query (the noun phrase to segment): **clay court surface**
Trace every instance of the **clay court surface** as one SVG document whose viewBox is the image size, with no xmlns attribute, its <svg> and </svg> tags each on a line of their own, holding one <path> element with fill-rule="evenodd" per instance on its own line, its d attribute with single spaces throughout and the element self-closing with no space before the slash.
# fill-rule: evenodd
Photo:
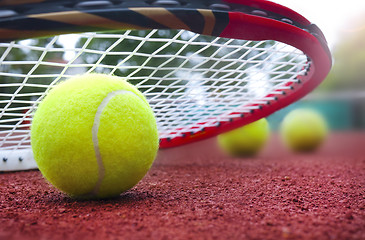
<svg viewBox="0 0 365 240">
<path fill-rule="evenodd" d="M 183 147 L 160 151 L 159 156 L 149 173 L 137 186 L 116 199 L 101 201 L 77 201 L 69 198 L 45 182 L 39 171 L 32 171 L 5 173 L 0 174 L 0 239 L 241 239 L 365 239 L 365 133 L 333 133 L 318 154 L 297 155 L 289 154 L 274 137 L 260 156 L 254 159 L 235 159 L 224 157 L 216 150 L 214 139 Z"/>
</svg>

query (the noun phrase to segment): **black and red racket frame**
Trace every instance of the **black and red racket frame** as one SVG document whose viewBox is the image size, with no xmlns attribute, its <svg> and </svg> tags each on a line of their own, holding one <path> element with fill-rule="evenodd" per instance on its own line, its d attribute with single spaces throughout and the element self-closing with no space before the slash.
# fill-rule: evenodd
<svg viewBox="0 0 365 240">
<path fill-rule="evenodd" d="M 310 92 L 324 80 L 331 68 L 331 55 L 324 36 L 318 27 L 299 14 L 288 8 L 265 0 L 149 0 L 145 1 L 137 0 L 112 0 L 108 1 L 92 0 L 81 1 L 77 0 L 26 0 L 16 1 L 0 0 L 0 42 L 37 37 L 43 37 L 60 34 L 95 31 L 115 30 L 125 28 L 148 29 L 186 29 L 197 33 L 228 38 L 259 41 L 264 40 L 273 40 L 288 44 L 302 51 L 308 57 L 308 66 L 305 74 L 298 75 L 295 81 L 288 83 L 279 93 L 266 96 L 274 99 L 261 105 L 251 106 L 256 109 L 244 114 L 231 113 L 232 117 L 230 121 L 218 122 L 215 126 L 202 128 L 198 131 L 186 131 L 173 138 L 160 138 L 160 148 L 173 147 L 205 139 L 247 124 L 269 115 L 297 101 Z M 172 133 L 180 130 L 175 128 Z M 204 125 L 203 121 L 197 125 Z M 192 126 L 193 130 L 198 126 Z"/>
</svg>

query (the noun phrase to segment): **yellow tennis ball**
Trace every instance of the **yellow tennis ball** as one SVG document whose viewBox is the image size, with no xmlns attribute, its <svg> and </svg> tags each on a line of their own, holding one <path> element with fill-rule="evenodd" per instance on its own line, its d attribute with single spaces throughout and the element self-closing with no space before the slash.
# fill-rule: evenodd
<svg viewBox="0 0 365 240">
<path fill-rule="evenodd" d="M 231 131 L 223 134 L 217 135 L 218 143 L 222 150 L 228 154 L 235 157 L 250 157 L 256 155 L 263 147 L 267 141 L 270 134 L 269 124 L 265 118 L 262 119 Z"/>
<path fill-rule="evenodd" d="M 296 109 L 287 114 L 283 120 L 280 128 L 282 139 L 289 148 L 295 152 L 311 152 L 316 150 L 322 143 L 325 139 L 328 132 L 328 128 L 325 119 L 317 112 L 313 110 L 309 109 Z"/>
<path fill-rule="evenodd" d="M 76 76 L 57 85 L 53 88 L 40 104 L 34 116 L 31 131 L 31 143 L 37 165 L 44 176 L 51 184 L 72 197 L 83 198 L 105 198 L 114 197 L 131 188 L 141 180 L 150 168 L 156 156 L 159 144 L 156 122 L 153 112 L 145 98 L 136 88 L 119 77 L 100 74 L 87 74 Z"/>
</svg>

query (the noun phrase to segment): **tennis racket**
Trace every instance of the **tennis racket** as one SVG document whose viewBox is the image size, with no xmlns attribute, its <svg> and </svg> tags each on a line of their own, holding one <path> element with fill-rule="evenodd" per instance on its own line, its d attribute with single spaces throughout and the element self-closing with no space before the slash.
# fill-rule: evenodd
<svg viewBox="0 0 365 240">
<path fill-rule="evenodd" d="M 263 0 L 62 0 L 0 0 L 0 171 L 22 170 L 36 168 L 30 144 L 30 129 L 32 117 L 39 103 L 54 85 L 74 75 L 92 72 L 97 72 L 122 76 L 137 87 L 147 98 L 157 119 L 161 148 L 174 147 L 208 138 L 263 118 L 301 98 L 314 89 L 327 75 L 331 67 L 331 56 L 324 36 L 318 27 L 297 13 L 283 6 Z"/>
</svg>

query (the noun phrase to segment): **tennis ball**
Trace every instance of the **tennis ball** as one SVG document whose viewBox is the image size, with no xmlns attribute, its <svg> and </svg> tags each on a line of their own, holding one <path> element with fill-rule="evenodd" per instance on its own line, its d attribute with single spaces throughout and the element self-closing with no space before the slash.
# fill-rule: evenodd
<svg viewBox="0 0 365 240">
<path fill-rule="evenodd" d="M 328 128 L 326 122 L 322 116 L 317 112 L 312 109 L 295 109 L 285 116 L 282 122 L 280 130 L 282 138 L 284 142 L 289 148 L 295 152 L 310 152 L 314 151 L 319 148 L 321 144 L 325 139 L 328 132 Z"/>
<path fill-rule="evenodd" d="M 155 158 L 158 148 L 158 133 L 154 115 L 145 98 L 136 88 L 119 77 L 100 74 L 87 74 L 71 78 L 57 85 L 51 90 L 40 104 L 34 116 L 31 129 L 31 144 L 36 162 L 41 172 L 47 180 L 57 188 L 72 197 L 81 198 L 105 198 L 114 197 L 131 188 L 141 180 L 150 168 Z"/>
<path fill-rule="evenodd" d="M 255 155 L 262 149 L 268 138 L 270 132 L 269 125 L 266 119 L 264 118 L 257 121 L 223 134 L 218 135 L 217 140 L 218 140 L 218 144 L 223 151 L 230 155 L 234 157 L 251 157 Z"/>
</svg>

